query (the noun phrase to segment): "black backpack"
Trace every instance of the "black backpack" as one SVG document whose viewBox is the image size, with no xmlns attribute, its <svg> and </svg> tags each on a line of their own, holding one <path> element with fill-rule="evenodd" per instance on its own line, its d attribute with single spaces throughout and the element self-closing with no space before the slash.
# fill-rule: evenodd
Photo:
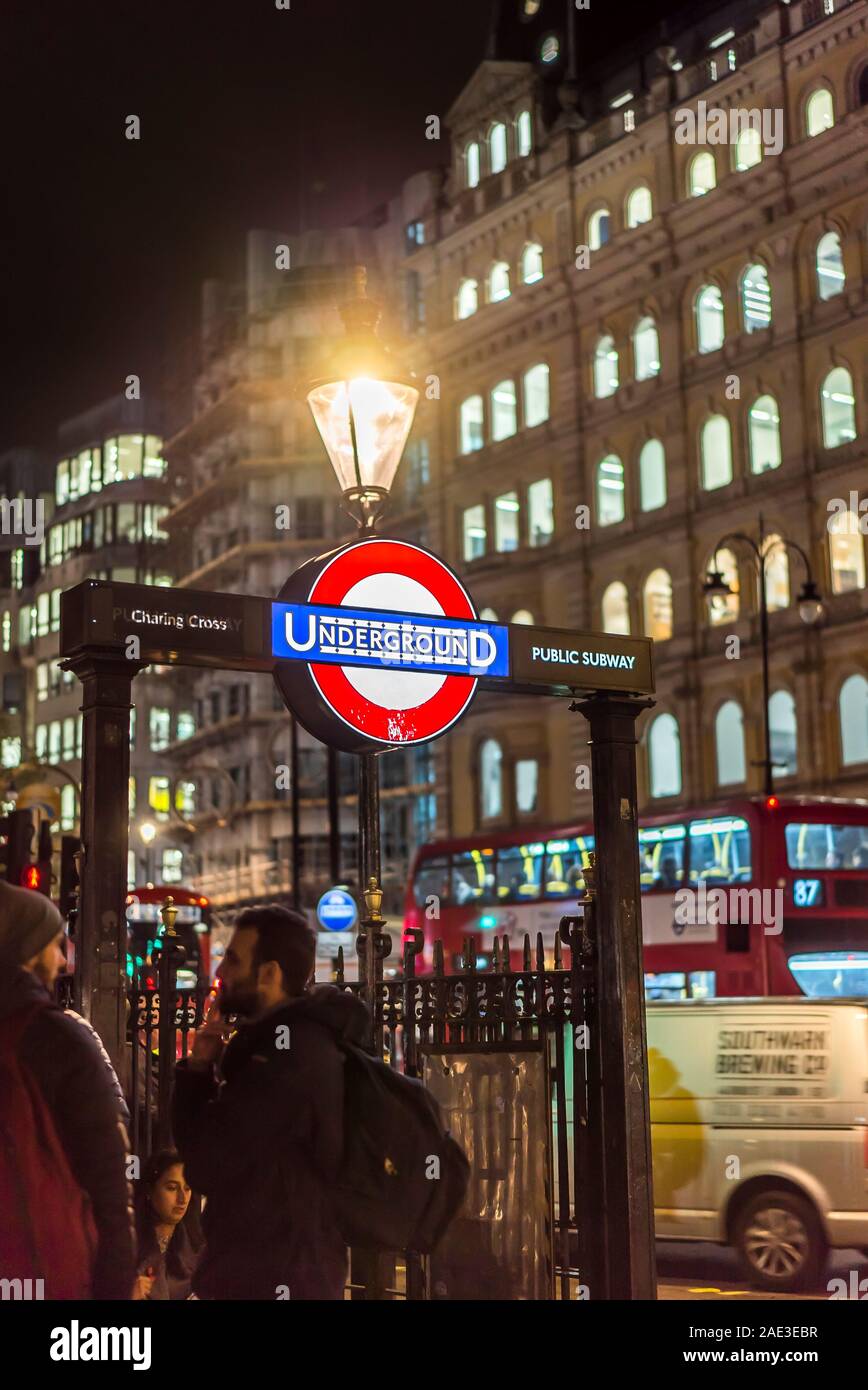
<svg viewBox="0 0 868 1390">
<path fill-rule="evenodd" d="M 461 1206 L 469 1183 L 470 1166 L 462 1148 L 444 1127 L 439 1106 L 421 1081 L 409 1078 L 349 1042 L 338 1043 L 345 1058 L 344 1151 L 332 1199 L 342 1237 L 348 1246 L 388 1251 L 409 1250 L 425 1254 L 434 1250 Z"/>
</svg>

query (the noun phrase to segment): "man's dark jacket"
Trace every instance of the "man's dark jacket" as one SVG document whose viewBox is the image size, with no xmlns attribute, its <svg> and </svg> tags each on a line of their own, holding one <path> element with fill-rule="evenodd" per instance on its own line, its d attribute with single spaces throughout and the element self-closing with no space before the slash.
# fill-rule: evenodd
<svg viewBox="0 0 868 1390">
<path fill-rule="evenodd" d="M 39 1086 L 75 1178 L 90 1199 L 98 1237 L 93 1283 L 94 1299 L 130 1299 L 135 1277 L 135 1245 L 131 1188 L 126 1176 L 128 1143 L 125 1119 L 113 1078 L 92 1032 L 74 1017 L 53 1006 L 47 990 L 31 971 L 7 967 L 0 972 L 0 1019 L 37 1004 L 41 1004 L 20 1040 L 19 1057 Z"/>
<path fill-rule="evenodd" d="M 331 1210 L 330 1190 L 338 1171 L 343 1147 L 343 1057 L 337 1038 L 363 1044 L 370 1021 L 366 1007 L 352 995 L 325 984 L 240 1028 L 226 1049 L 219 1072 L 182 1061 L 177 1065 L 172 1127 L 190 1185 L 208 1198 L 202 1220 L 207 1247 L 193 1283 L 199 1297 L 215 1299 L 341 1299 L 346 1277 L 346 1251 Z"/>
</svg>

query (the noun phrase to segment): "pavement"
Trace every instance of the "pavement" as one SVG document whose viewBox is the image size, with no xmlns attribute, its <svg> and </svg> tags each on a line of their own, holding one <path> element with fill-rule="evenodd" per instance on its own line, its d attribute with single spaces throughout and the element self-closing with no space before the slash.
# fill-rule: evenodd
<svg viewBox="0 0 868 1390">
<path fill-rule="evenodd" d="M 850 1270 L 856 1270 L 860 1281 L 868 1276 L 868 1260 L 861 1252 L 854 1250 L 838 1250 L 831 1252 L 822 1283 L 816 1289 L 797 1294 L 771 1293 L 752 1288 L 745 1282 L 737 1256 L 728 1248 L 700 1242 L 659 1242 L 657 1246 L 658 1299 L 665 1301 L 812 1301 L 830 1298 L 826 1283 L 835 1276 L 849 1279 Z"/>
</svg>

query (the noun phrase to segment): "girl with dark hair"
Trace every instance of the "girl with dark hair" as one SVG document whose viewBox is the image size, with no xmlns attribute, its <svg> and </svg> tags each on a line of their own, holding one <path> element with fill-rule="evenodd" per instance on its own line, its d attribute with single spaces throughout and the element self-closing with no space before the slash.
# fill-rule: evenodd
<svg viewBox="0 0 868 1390">
<path fill-rule="evenodd" d="M 156 1153 L 148 1160 L 137 1186 L 136 1203 L 136 1222 L 138 1245 L 137 1277 L 133 1296 L 135 1300 L 185 1300 L 191 1297 L 191 1283 L 203 1244 L 198 1218 L 198 1199 L 191 1200 L 191 1189 L 185 1179 L 182 1161 L 177 1151 L 167 1149 Z"/>
</svg>

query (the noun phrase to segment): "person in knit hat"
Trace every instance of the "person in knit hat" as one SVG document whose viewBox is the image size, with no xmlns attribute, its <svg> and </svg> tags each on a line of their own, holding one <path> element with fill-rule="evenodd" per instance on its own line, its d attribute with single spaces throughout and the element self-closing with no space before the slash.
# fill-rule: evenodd
<svg viewBox="0 0 868 1390">
<path fill-rule="evenodd" d="M 55 1005 L 50 991 L 65 963 L 63 920 L 56 907 L 42 894 L 0 882 L 0 1070 L 4 1061 L 3 1049 L 12 1047 L 14 1065 L 37 1085 L 54 1124 L 74 1182 L 88 1198 L 96 1232 L 96 1248 L 90 1282 L 92 1299 L 130 1299 L 135 1279 L 135 1243 L 131 1187 L 127 1177 L 128 1142 L 122 1101 L 95 1033 Z M 52 1299 L 52 1270 L 44 1272 L 44 1298 Z M 0 1277 L 15 1277 L 16 1272 L 2 1268 L 2 1241 L 0 1237 Z M 33 1143 L 33 1134 L 18 1136 L 22 1148 Z M 13 1159 L 16 1148 L 16 1134 L 11 1132 Z"/>
</svg>

